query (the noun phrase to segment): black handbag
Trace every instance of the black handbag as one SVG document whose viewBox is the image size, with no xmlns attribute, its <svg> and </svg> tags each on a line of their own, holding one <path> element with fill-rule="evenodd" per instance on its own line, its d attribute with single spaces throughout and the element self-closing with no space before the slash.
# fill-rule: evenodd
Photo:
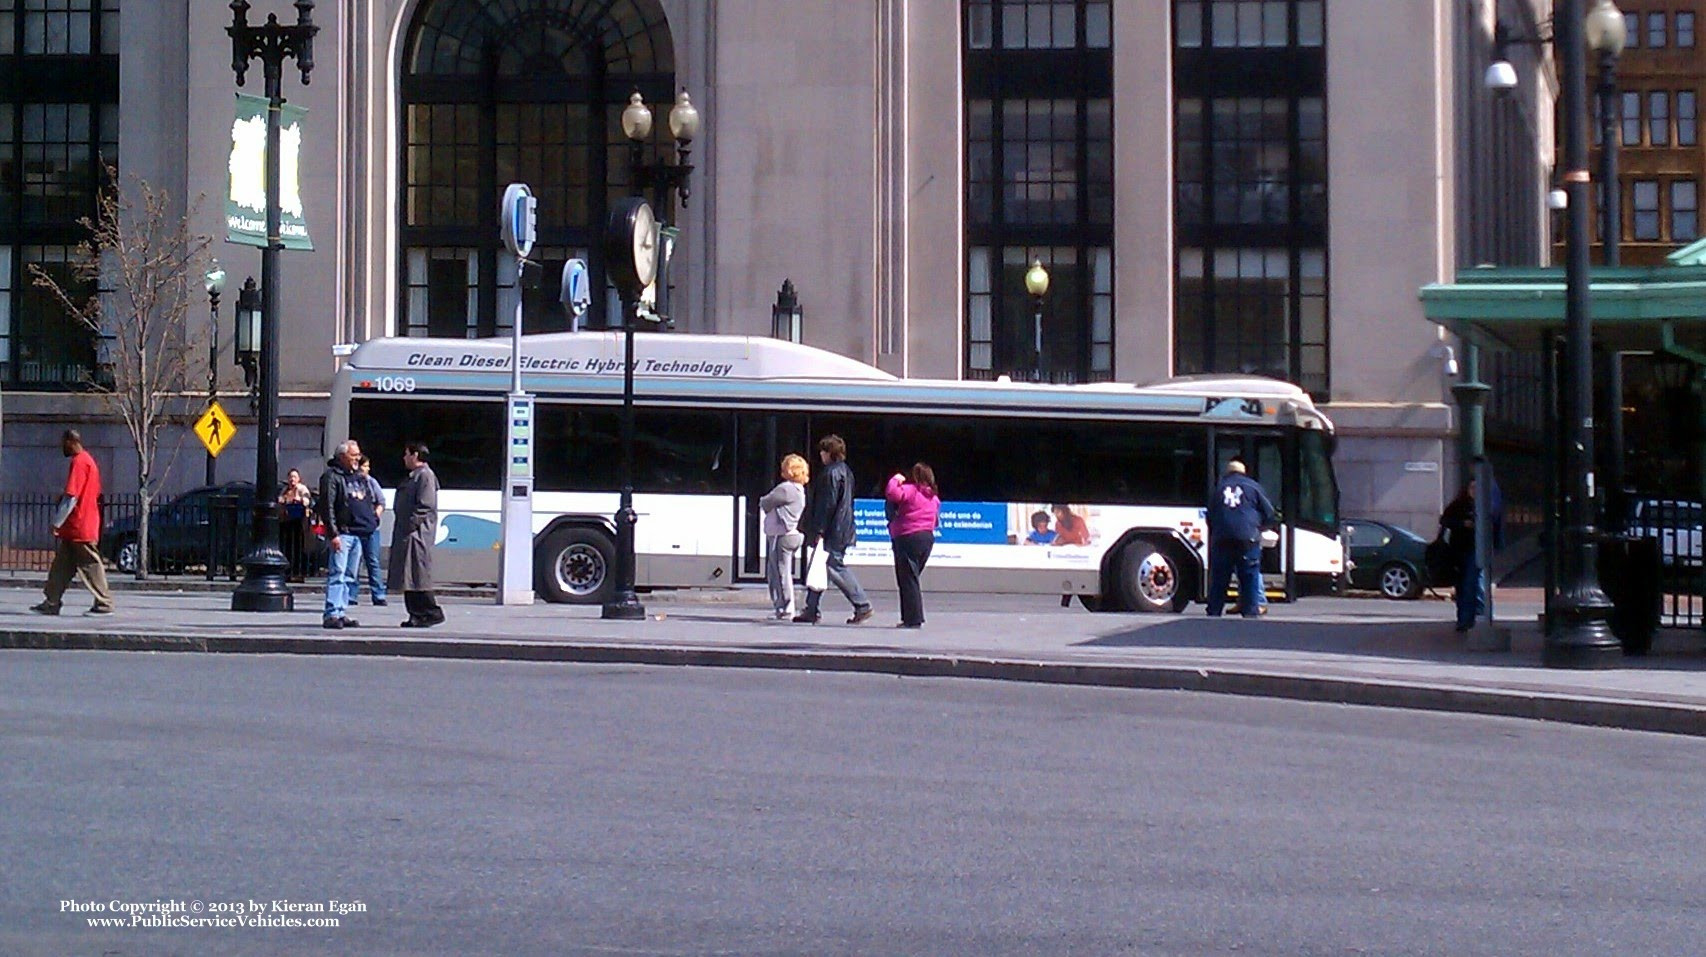
<svg viewBox="0 0 1706 957">
<path fill-rule="evenodd" d="M 1446 540 L 1443 527 L 1434 540 L 1427 545 L 1424 554 L 1424 560 L 1431 583 L 1440 584 L 1455 581 L 1460 571 L 1454 551 Z"/>
</svg>

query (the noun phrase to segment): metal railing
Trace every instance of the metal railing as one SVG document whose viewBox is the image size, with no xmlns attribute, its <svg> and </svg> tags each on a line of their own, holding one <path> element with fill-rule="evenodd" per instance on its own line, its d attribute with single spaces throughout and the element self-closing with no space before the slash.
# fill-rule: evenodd
<svg viewBox="0 0 1706 957">
<path fill-rule="evenodd" d="M 1623 530 L 1626 535 L 1656 542 L 1656 550 L 1650 547 L 1646 561 L 1653 564 L 1655 550 L 1657 568 L 1634 570 L 1638 577 L 1657 574 L 1660 625 L 1666 627 L 1697 628 L 1706 627 L 1706 608 L 1702 605 L 1706 592 L 1706 567 L 1702 561 L 1703 531 L 1702 527 L 1703 509 L 1697 501 L 1651 497 L 1636 497 L 1629 500 Z"/>
<path fill-rule="evenodd" d="M 151 508 L 149 573 L 152 578 L 197 575 L 212 580 L 220 576 L 235 581 L 242 572 L 241 559 L 248 549 L 252 537 L 249 503 L 231 495 L 201 495 L 177 501 L 155 501 Z M 59 495 L 0 494 L 0 571 L 46 572 L 56 552 L 51 522 L 59 503 Z M 137 494 L 101 496 L 102 532 L 99 548 L 113 574 L 130 575 L 136 572 L 141 498 Z"/>
</svg>

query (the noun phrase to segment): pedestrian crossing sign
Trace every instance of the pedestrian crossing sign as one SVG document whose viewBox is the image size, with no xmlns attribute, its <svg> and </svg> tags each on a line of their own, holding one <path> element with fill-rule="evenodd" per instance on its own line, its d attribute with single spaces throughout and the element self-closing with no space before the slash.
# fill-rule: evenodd
<svg viewBox="0 0 1706 957">
<path fill-rule="evenodd" d="M 234 436 L 236 431 L 236 426 L 217 402 L 211 402 L 205 412 L 195 424 L 193 430 L 203 443 L 210 455 L 217 457 Z"/>
</svg>

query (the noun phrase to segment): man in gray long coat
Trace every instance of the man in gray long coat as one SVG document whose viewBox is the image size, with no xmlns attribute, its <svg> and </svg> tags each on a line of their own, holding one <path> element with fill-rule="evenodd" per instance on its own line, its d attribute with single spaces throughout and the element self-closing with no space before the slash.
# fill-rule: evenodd
<svg viewBox="0 0 1706 957">
<path fill-rule="evenodd" d="M 442 623 L 446 618 L 432 593 L 431 554 L 436 537 L 438 480 L 427 463 L 429 452 L 424 443 L 412 442 L 405 446 L 403 461 L 410 474 L 397 490 L 394 498 L 392 539 L 388 575 L 388 590 L 403 592 L 409 617 L 402 623 L 402 627 L 425 628 Z"/>
</svg>

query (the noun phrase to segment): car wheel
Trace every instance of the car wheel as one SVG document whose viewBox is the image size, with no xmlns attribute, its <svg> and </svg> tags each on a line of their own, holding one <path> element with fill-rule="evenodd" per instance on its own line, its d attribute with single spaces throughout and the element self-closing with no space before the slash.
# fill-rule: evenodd
<svg viewBox="0 0 1706 957">
<path fill-rule="evenodd" d="M 1187 570 L 1173 550 L 1138 540 L 1126 545 L 1120 556 L 1115 590 L 1124 608 L 1147 613 L 1180 612 L 1189 604 L 1190 591 L 1187 587 Z"/>
<path fill-rule="evenodd" d="M 114 553 L 114 565 L 117 571 L 127 574 L 134 574 L 137 569 L 139 546 L 137 540 L 132 537 L 127 537 L 120 542 Z"/>
<path fill-rule="evenodd" d="M 535 553 L 535 587 L 550 602 L 572 604 L 601 604 L 608 600 L 614 591 L 615 546 L 609 535 L 601 530 L 568 526 L 555 531 L 544 540 Z"/>
<path fill-rule="evenodd" d="M 1410 566 L 1401 562 L 1391 562 L 1381 568 L 1379 579 L 1379 590 L 1386 598 L 1394 600 L 1410 600 L 1418 597 L 1422 589 L 1421 582 L 1414 569 Z"/>
</svg>

